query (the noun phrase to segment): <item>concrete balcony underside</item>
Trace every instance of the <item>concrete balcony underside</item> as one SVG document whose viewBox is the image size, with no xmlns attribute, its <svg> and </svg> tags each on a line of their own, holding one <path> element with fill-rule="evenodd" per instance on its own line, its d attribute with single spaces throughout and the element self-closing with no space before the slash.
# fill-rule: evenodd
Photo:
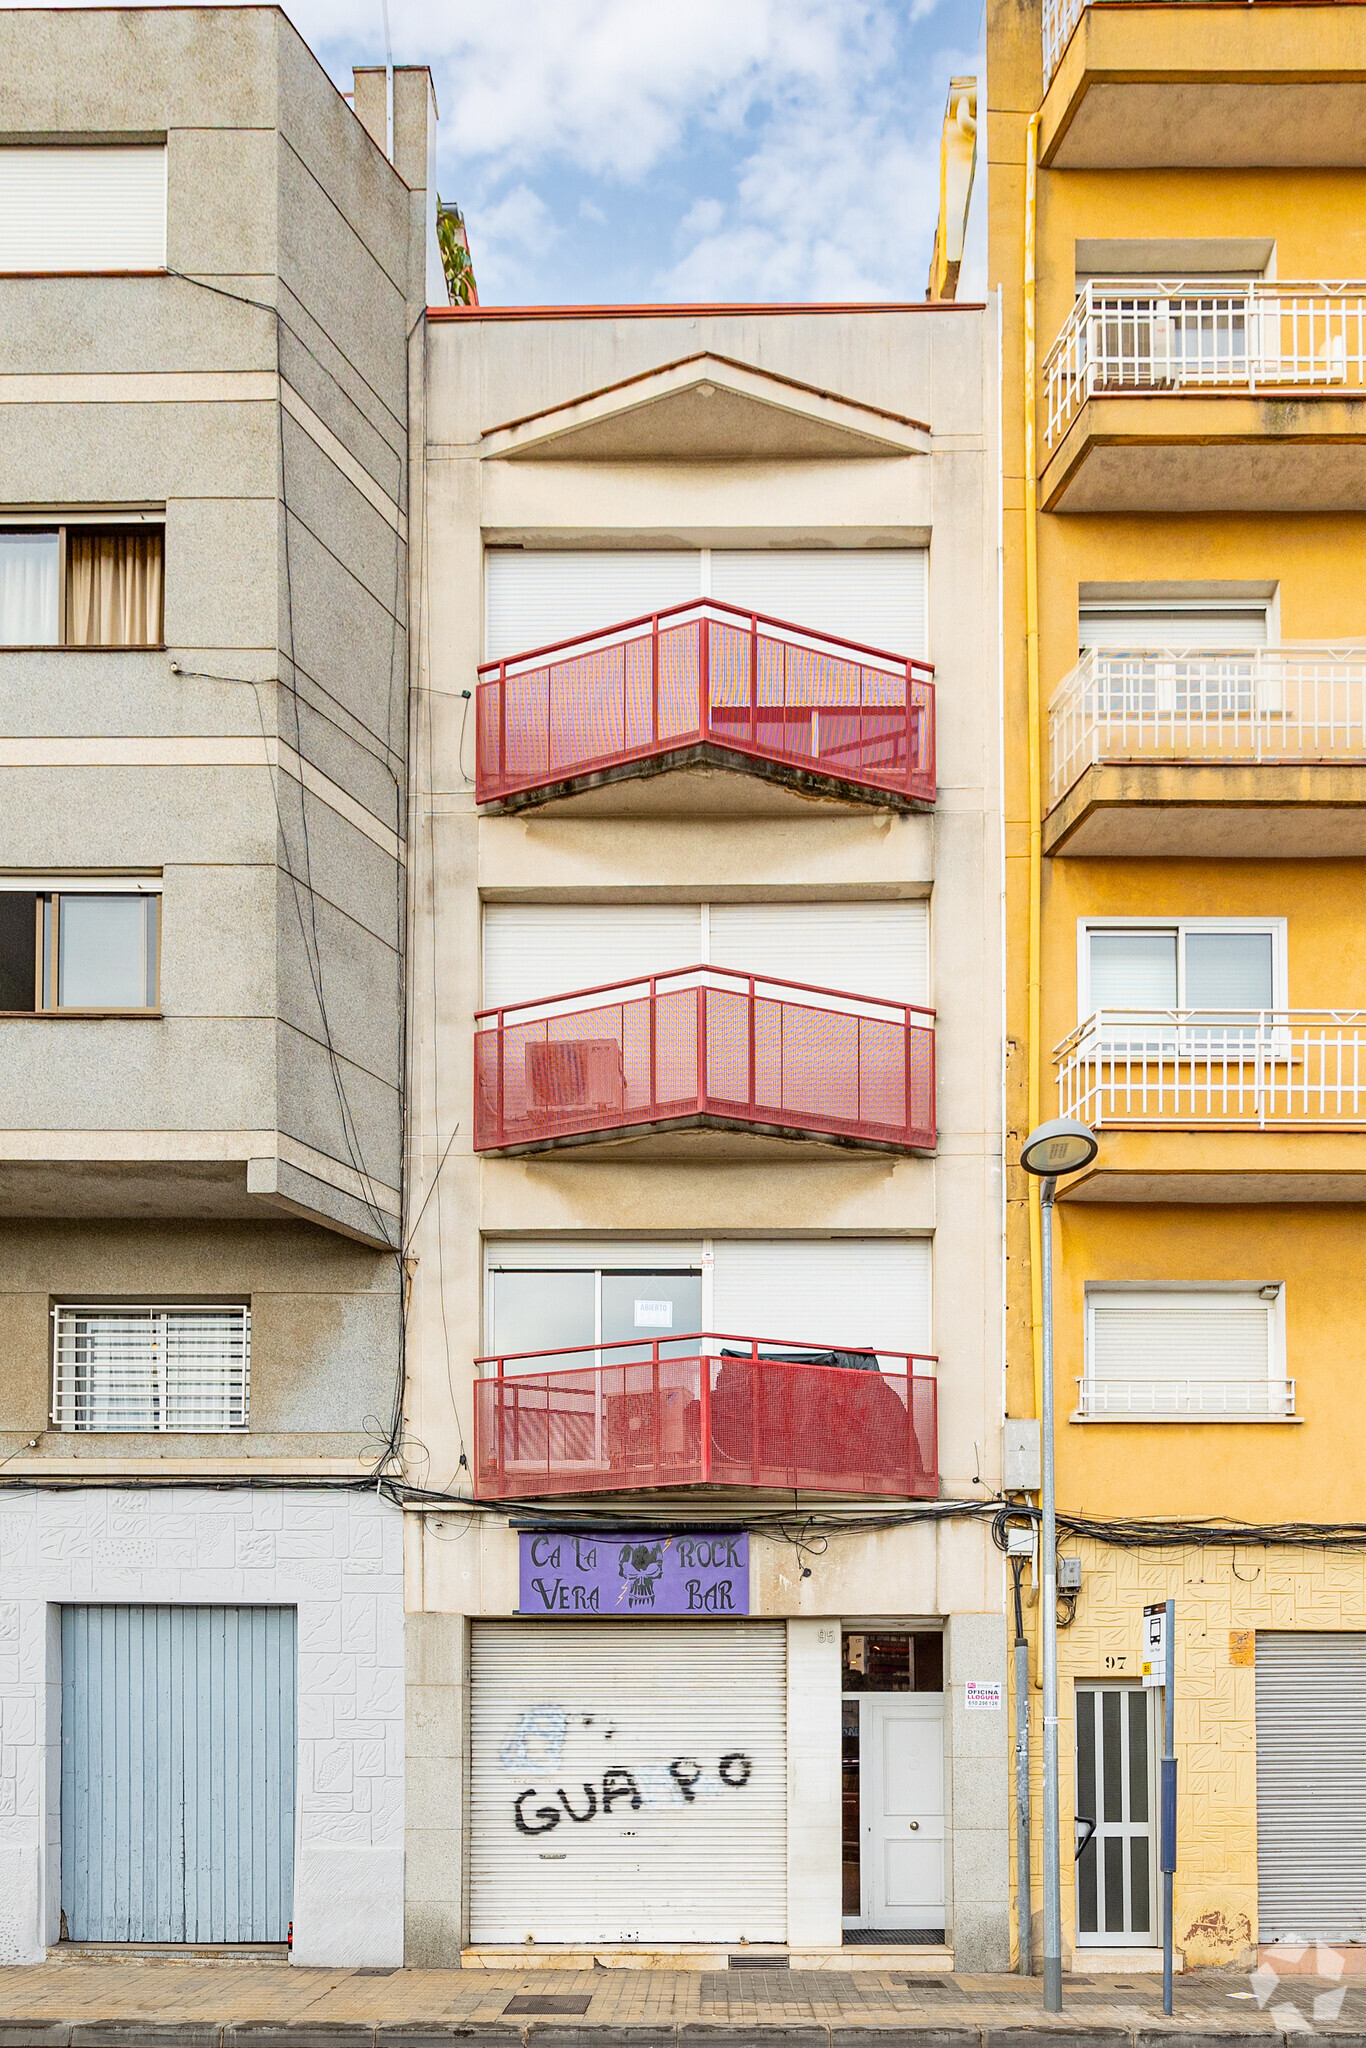
<svg viewBox="0 0 1366 2048">
<path fill-rule="evenodd" d="M 1139 390 L 1087 398 L 1043 466 L 1039 490 L 1041 510 L 1054 513 L 1342 511 L 1366 510 L 1366 396 L 1287 391 L 1271 397 L 1241 393 L 1156 393 Z"/>
<path fill-rule="evenodd" d="M 1073 31 L 1043 104 L 1039 144 L 1041 165 L 1058 169 L 1350 167 L 1366 164 L 1366 69 L 1362 57 L 1366 23 L 1359 8 L 1347 5 L 1276 5 L 1267 0 L 1241 6 L 1125 2 L 1088 6 Z"/>
<path fill-rule="evenodd" d="M 932 812 L 933 802 L 855 783 L 794 764 L 736 752 L 714 742 L 691 744 L 653 756 L 597 770 L 577 772 L 537 788 L 512 793 L 483 807 L 490 815 L 510 815 L 554 805 L 558 812 L 598 816 L 706 811 L 727 814 L 784 813 L 816 801 L 845 806 L 909 812 Z"/>
<path fill-rule="evenodd" d="M 1295 1206 L 1301 1204 L 1354 1204 L 1366 1202 L 1366 1131 L 1277 1131 L 1169 1128 L 1136 1130 L 1107 1125 L 1101 1130 L 1101 1151 L 1092 1167 L 1058 1192 L 1060 1201 L 1124 1204 Z"/>
<path fill-rule="evenodd" d="M 1128 762 L 1093 763 L 1050 811 L 1044 823 L 1044 852 L 1070 857 L 1332 858 L 1366 856 L 1366 763 L 1286 763 Z"/>
<path fill-rule="evenodd" d="M 356 1178 L 338 1165 L 315 1172 L 276 1153 L 264 1151 L 236 1157 L 154 1156 L 120 1157 L 113 1143 L 101 1158 L 98 1134 L 84 1134 L 81 1156 L 35 1156 L 42 1139 L 16 1158 L 10 1133 L 7 1156 L 0 1156 L 0 1218 L 263 1221 L 286 1215 L 388 1250 L 398 1241 L 398 1200 L 395 1191 L 374 1187 L 374 1208 L 359 1190 L 338 1183 Z"/>
</svg>

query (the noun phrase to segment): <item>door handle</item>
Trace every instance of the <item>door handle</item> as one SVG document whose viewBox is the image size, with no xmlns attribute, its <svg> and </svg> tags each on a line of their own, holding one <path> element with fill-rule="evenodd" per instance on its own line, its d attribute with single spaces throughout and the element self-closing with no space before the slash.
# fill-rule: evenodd
<svg viewBox="0 0 1366 2048">
<path fill-rule="evenodd" d="M 920 1823 L 916 1820 L 911 1820 L 909 1823 L 909 1827 L 911 1831 L 918 1831 Z"/>
</svg>

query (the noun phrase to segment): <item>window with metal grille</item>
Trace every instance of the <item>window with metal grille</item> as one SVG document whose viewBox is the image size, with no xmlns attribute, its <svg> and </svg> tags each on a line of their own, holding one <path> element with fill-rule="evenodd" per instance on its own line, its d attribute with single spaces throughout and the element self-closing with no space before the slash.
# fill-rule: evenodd
<svg viewBox="0 0 1366 2048">
<path fill-rule="evenodd" d="M 169 1307 L 60 1305 L 54 1308 L 53 1425 L 64 1432 L 221 1433 L 247 1429 L 248 1416 L 250 1310 L 245 1306 L 187 1306 Z"/>
</svg>

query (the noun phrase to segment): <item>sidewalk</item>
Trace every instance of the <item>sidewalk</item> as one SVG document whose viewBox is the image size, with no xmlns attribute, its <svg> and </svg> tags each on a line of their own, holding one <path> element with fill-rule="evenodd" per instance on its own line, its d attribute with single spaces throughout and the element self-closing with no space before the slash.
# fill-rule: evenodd
<svg viewBox="0 0 1366 2048">
<path fill-rule="evenodd" d="M 370 1971 L 294 1968 L 282 1962 L 100 1958 L 0 1970 L 0 2048 L 299 2048 L 601 2048 L 886 2048 L 905 2039 L 914 2048 L 1022 2048 L 1051 2034 L 1079 2035 L 1086 2048 L 1140 2048 L 1176 2033 L 1185 2048 L 1216 2040 L 1220 2048 L 1265 2048 L 1288 2031 L 1312 2031 L 1366 2048 L 1366 1980 L 1286 1979 L 1260 2009 L 1242 1972 L 1193 1972 L 1177 1979 L 1173 2019 L 1162 2016 L 1160 1977 L 1065 1979 L 1063 2015 L 1044 2015 L 1040 1981 L 1001 1976 L 925 1976 L 895 1971 L 685 1970 Z"/>
</svg>

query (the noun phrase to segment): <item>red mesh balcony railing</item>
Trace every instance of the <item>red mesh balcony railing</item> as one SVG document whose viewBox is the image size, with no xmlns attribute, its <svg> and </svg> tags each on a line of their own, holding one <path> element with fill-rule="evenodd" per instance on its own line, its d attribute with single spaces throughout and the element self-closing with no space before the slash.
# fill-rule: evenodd
<svg viewBox="0 0 1366 2048">
<path fill-rule="evenodd" d="M 935 1498 L 938 1490 L 935 1359 L 913 1355 L 818 1351 L 751 1338 L 702 1334 L 476 1361 L 493 1373 L 475 1384 L 475 1493 L 480 1498 L 525 1498 L 696 1486 L 738 1487 Z"/>
<path fill-rule="evenodd" d="M 813 632 L 712 600 L 696 601 L 555 645 L 482 665 L 476 695 L 476 801 L 487 804 L 702 748 L 747 758 L 769 771 L 787 769 L 798 779 L 927 804 L 935 798 L 934 691 L 930 664 Z"/>
<path fill-rule="evenodd" d="M 628 1129 L 706 1123 L 786 1134 L 804 1132 L 878 1149 L 931 1150 L 936 1142 L 933 1011 L 709 967 L 702 966 L 478 1015 L 475 1020 L 475 1150 L 531 1150 Z"/>
</svg>

